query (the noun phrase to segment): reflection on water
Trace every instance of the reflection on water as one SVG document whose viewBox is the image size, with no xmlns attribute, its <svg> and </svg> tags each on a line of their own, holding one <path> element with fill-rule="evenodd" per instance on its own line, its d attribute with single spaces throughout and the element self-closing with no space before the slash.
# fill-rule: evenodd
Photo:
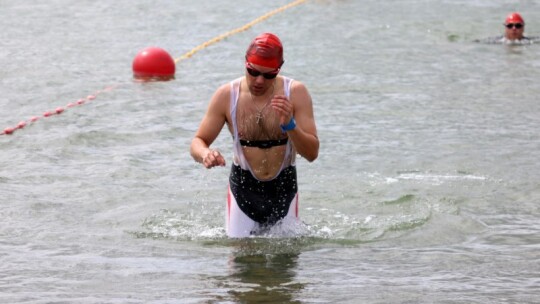
<svg viewBox="0 0 540 304">
<path fill-rule="evenodd" d="M 295 269 L 297 265 L 298 254 L 288 253 L 290 254 L 274 254 L 242 255 L 231 255 L 229 262 L 229 268 L 231 273 L 229 277 L 231 281 L 241 284 L 236 288 L 232 288 L 229 292 L 238 303 L 257 303 L 261 302 L 268 303 L 301 303 L 294 300 L 295 294 L 304 287 L 301 283 L 294 282 L 295 274 Z"/>
<path fill-rule="evenodd" d="M 254 238 L 250 239 L 233 240 L 228 244 L 234 247 L 228 259 L 228 277 L 214 277 L 220 287 L 226 289 L 227 293 L 235 303 L 301 303 L 297 300 L 299 291 L 304 290 L 304 284 L 295 280 L 299 255 L 302 250 L 308 243 L 300 239 L 269 239 Z"/>
</svg>

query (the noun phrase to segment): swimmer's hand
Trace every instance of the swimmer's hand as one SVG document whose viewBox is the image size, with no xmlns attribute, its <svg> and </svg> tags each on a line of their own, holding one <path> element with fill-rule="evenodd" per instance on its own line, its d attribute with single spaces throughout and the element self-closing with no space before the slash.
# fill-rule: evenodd
<svg viewBox="0 0 540 304">
<path fill-rule="evenodd" d="M 208 169 L 212 168 L 216 166 L 225 166 L 226 164 L 224 157 L 222 156 L 220 152 L 216 150 L 208 149 L 206 153 L 203 157 L 202 160 L 202 164 Z"/>
<path fill-rule="evenodd" d="M 272 107 L 277 113 L 280 117 L 280 125 L 284 125 L 288 124 L 291 120 L 293 116 L 293 106 L 290 100 L 284 95 L 274 95 L 271 101 L 271 105 Z"/>
</svg>

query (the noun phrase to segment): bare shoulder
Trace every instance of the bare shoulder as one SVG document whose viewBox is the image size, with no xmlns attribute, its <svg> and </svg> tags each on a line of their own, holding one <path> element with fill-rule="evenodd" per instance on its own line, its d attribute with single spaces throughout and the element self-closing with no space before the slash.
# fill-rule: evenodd
<svg viewBox="0 0 540 304">
<path fill-rule="evenodd" d="M 311 97 L 307 88 L 302 82 L 295 80 L 294 80 L 291 85 L 291 99 L 295 100 L 295 102 L 304 102 L 311 103 Z"/>
<path fill-rule="evenodd" d="M 219 100 L 223 99 L 227 99 L 230 95 L 231 88 L 229 83 L 221 85 L 214 93 L 213 99 L 219 99 Z"/>
<path fill-rule="evenodd" d="M 225 111 L 228 109 L 231 88 L 230 90 L 230 84 L 223 84 L 215 91 L 211 99 L 210 103 L 210 107 L 213 109 L 219 110 L 220 112 Z"/>
<path fill-rule="evenodd" d="M 303 82 L 299 81 L 300 80 L 293 79 L 293 80 L 291 84 L 291 89 L 298 90 L 298 89 L 307 90 L 307 89 Z"/>
</svg>

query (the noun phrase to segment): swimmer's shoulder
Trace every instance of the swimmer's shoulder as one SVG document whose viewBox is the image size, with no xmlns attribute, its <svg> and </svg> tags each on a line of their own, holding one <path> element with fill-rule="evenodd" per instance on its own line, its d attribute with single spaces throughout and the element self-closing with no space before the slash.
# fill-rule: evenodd
<svg viewBox="0 0 540 304">
<path fill-rule="evenodd" d="M 540 36 L 531 36 L 523 37 L 522 39 L 518 40 L 510 40 L 506 38 L 503 36 L 496 36 L 492 37 L 488 37 L 483 39 L 477 39 L 472 41 L 476 43 L 487 44 L 497 44 L 518 45 L 526 45 L 531 44 L 540 43 Z"/>
</svg>

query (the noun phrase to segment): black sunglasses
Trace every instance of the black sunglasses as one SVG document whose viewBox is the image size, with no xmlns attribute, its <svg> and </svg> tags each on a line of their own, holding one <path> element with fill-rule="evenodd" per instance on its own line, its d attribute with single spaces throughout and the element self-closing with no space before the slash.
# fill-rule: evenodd
<svg viewBox="0 0 540 304">
<path fill-rule="evenodd" d="M 280 70 L 280 68 L 276 69 L 276 70 L 264 73 L 261 72 L 255 69 L 247 62 L 246 63 L 246 69 L 250 76 L 257 77 L 261 75 L 266 79 L 272 79 L 276 78 Z"/>
<path fill-rule="evenodd" d="M 521 23 L 509 23 L 504 25 L 509 29 L 512 29 L 514 27 L 517 29 L 519 29 L 523 27 L 523 24 Z"/>
</svg>

